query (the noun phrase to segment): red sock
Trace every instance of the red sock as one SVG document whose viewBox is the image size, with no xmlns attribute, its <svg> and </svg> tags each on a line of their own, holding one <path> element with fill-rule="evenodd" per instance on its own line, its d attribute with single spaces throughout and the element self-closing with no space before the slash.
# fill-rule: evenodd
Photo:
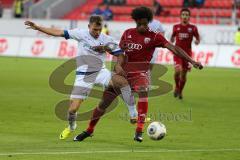
<svg viewBox="0 0 240 160">
<path fill-rule="evenodd" d="M 182 93 L 184 87 L 186 82 L 186 80 L 182 80 L 182 78 L 180 81 L 179 92 Z"/>
<path fill-rule="evenodd" d="M 88 133 L 92 134 L 94 131 L 94 129 L 99 120 L 104 113 L 105 111 L 102 110 L 97 107 L 96 107 L 93 112 L 93 114 L 89 123 L 87 130 Z"/>
<path fill-rule="evenodd" d="M 175 82 L 175 90 L 178 91 L 179 91 L 180 85 L 180 75 L 179 74 L 175 74 L 174 76 Z"/>
<path fill-rule="evenodd" d="M 146 116 L 148 109 L 148 98 L 146 97 L 142 98 L 139 98 L 138 105 L 138 120 L 137 125 L 136 132 L 142 132 L 144 128 L 144 125 Z"/>
</svg>

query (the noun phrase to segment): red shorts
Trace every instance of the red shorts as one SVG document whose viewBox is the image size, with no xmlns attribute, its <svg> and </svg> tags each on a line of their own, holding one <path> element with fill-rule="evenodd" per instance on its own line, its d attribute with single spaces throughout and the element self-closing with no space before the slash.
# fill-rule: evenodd
<svg viewBox="0 0 240 160">
<path fill-rule="evenodd" d="M 190 71 L 192 67 L 192 65 L 187 61 L 182 58 L 175 56 L 174 57 L 174 65 L 175 69 L 179 68 L 183 68 L 181 69 L 185 71 Z M 188 52 L 188 56 L 189 54 L 191 57 L 192 54 Z"/>
<path fill-rule="evenodd" d="M 130 85 L 132 90 L 135 92 L 143 91 L 147 91 L 149 90 L 150 82 L 149 74 L 147 73 L 132 73 L 128 75 L 127 78 L 128 81 Z"/>
</svg>

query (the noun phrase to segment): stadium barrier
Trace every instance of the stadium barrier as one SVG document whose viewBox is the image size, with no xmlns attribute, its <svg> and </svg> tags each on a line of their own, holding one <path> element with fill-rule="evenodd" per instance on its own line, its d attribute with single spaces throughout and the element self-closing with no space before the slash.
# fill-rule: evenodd
<svg viewBox="0 0 240 160">
<path fill-rule="evenodd" d="M 59 1 L 54 0 L 57 2 L 53 3 L 50 7 L 48 7 L 46 11 L 47 13 L 46 17 L 49 19 L 53 19 L 62 18 L 62 15 L 65 15 L 71 11 L 75 8 L 77 7 L 75 6 L 79 6 L 86 2 L 86 0 L 67 0 L 69 1 L 63 0 L 57 0 Z"/>
<path fill-rule="evenodd" d="M 46 38 L 20 37 L 4 36 L 0 36 L 0 56 L 28 57 L 39 58 L 58 58 L 60 59 L 65 58 L 67 59 L 75 57 L 77 54 L 77 42 L 73 40 L 69 40 L 67 41 L 61 38 Z M 193 56 L 195 60 L 202 62 L 205 66 L 216 67 L 223 67 L 240 68 L 240 47 L 232 45 L 208 45 L 204 44 L 206 45 L 193 46 Z M 173 56 L 171 52 L 166 49 L 158 48 L 155 52 L 152 62 L 154 63 L 169 64 L 173 64 Z M 107 60 L 111 61 L 112 57 L 111 55 L 107 55 Z"/>
<path fill-rule="evenodd" d="M 47 8 L 52 4 L 56 2 L 56 0 L 43 0 L 39 2 L 30 7 L 29 12 L 30 19 L 31 18 L 40 18 L 40 19 L 42 18 L 43 19 L 47 17 Z"/>
<path fill-rule="evenodd" d="M 201 39 L 201 44 L 233 44 L 234 40 L 234 34 L 237 30 L 237 26 L 216 25 L 198 25 L 198 27 Z M 25 26 L 24 25 L 24 20 L 14 20 L 0 19 L 0 24 L 1 28 L 0 33 L 0 39 L 2 35 L 11 36 L 21 36 L 26 37 L 24 36 L 41 37 L 46 37 L 46 35 L 40 33 L 35 31 L 28 30 L 27 31 Z M 87 21 L 79 21 L 57 20 L 41 20 L 35 19 L 33 21 L 42 26 L 44 26 L 49 27 L 49 26 L 57 28 L 66 29 L 78 27 L 82 29 L 87 29 L 88 23 Z M 110 32 L 111 36 L 113 36 L 116 40 L 120 40 L 122 34 L 126 29 L 135 27 L 135 23 L 119 22 L 107 22 Z M 173 24 L 165 24 L 163 25 L 166 31 L 164 36 L 168 39 L 170 38 L 172 31 Z"/>
</svg>

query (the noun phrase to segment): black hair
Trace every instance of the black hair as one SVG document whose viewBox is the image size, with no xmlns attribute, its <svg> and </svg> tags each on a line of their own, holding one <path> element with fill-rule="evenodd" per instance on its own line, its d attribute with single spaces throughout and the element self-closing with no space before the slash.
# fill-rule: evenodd
<svg viewBox="0 0 240 160">
<path fill-rule="evenodd" d="M 103 17 L 98 15 L 92 15 L 89 19 L 89 23 L 92 24 L 94 23 L 98 25 L 102 25 L 103 21 Z"/>
<path fill-rule="evenodd" d="M 149 22 L 152 21 L 153 17 L 153 13 L 151 9 L 147 7 L 141 6 L 142 7 L 138 7 L 134 9 L 133 8 L 131 15 L 132 19 L 136 20 L 134 21 L 141 19 L 146 18 Z"/>
<path fill-rule="evenodd" d="M 190 16 L 191 14 L 191 13 L 190 9 L 186 8 L 182 8 L 180 12 L 180 13 L 184 12 L 184 11 L 189 13 Z"/>
</svg>

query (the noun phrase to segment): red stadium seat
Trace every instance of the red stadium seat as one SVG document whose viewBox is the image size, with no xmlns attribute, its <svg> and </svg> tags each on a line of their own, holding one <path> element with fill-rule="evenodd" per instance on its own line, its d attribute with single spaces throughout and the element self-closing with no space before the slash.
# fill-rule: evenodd
<svg viewBox="0 0 240 160">
<path fill-rule="evenodd" d="M 173 16 L 179 16 L 180 14 L 180 10 L 182 9 L 178 8 L 175 8 L 170 10 L 170 14 Z"/>
<path fill-rule="evenodd" d="M 219 17 L 223 17 L 230 18 L 232 15 L 232 11 L 230 10 L 219 10 L 216 12 L 216 16 Z"/>
<path fill-rule="evenodd" d="M 153 4 L 153 0 L 127 0 L 126 3 L 127 5 L 134 6 L 142 6 L 140 5 L 145 6 L 152 6 Z"/>
<path fill-rule="evenodd" d="M 205 9 L 207 10 L 200 10 L 199 12 L 199 16 L 202 17 L 213 17 L 214 16 L 214 12 L 210 9 Z"/>
<path fill-rule="evenodd" d="M 11 8 L 14 2 L 14 0 L 1 0 L 3 8 L 4 7 L 5 8 L 6 7 L 7 8 Z"/>
<path fill-rule="evenodd" d="M 219 24 L 218 18 L 224 18 L 224 21 L 220 21 L 223 23 L 228 22 L 227 19 L 230 19 L 232 15 L 232 11 L 231 9 L 233 2 L 230 0 L 206 0 L 203 8 L 195 8 L 191 9 L 191 22 L 201 24 Z M 110 6 L 114 14 L 114 20 L 119 21 L 132 21 L 130 16 L 132 9 L 136 7 L 141 5 L 151 7 L 153 7 L 153 0 L 126 0 L 126 5 L 120 6 Z M 164 23 L 176 23 L 180 22 L 179 15 L 180 17 L 180 11 L 182 7 L 182 0 L 159 0 L 164 9 L 164 12 L 162 12 L 160 17 L 155 17 Z M 83 5 L 78 7 L 74 10 L 65 16 L 64 15 L 64 19 L 87 19 L 91 13 L 97 5 L 102 3 L 102 0 L 89 0 Z M 240 17 L 240 10 L 238 13 L 238 17 Z"/>
<path fill-rule="evenodd" d="M 119 6 L 112 6 L 110 7 L 114 14 L 131 14 L 132 11 L 134 7 L 124 6 L 123 7 Z"/>
<path fill-rule="evenodd" d="M 213 8 L 222 8 L 231 9 L 233 4 L 232 0 L 207 0 L 204 5 L 204 7 Z"/>
<path fill-rule="evenodd" d="M 127 15 L 117 15 L 119 16 L 114 16 L 113 20 L 116 21 L 132 21 L 132 19 L 130 15 L 126 16 Z"/>
<path fill-rule="evenodd" d="M 163 7 L 181 7 L 182 5 L 182 0 L 161 0 L 160 2 Z"/>
</svg>

